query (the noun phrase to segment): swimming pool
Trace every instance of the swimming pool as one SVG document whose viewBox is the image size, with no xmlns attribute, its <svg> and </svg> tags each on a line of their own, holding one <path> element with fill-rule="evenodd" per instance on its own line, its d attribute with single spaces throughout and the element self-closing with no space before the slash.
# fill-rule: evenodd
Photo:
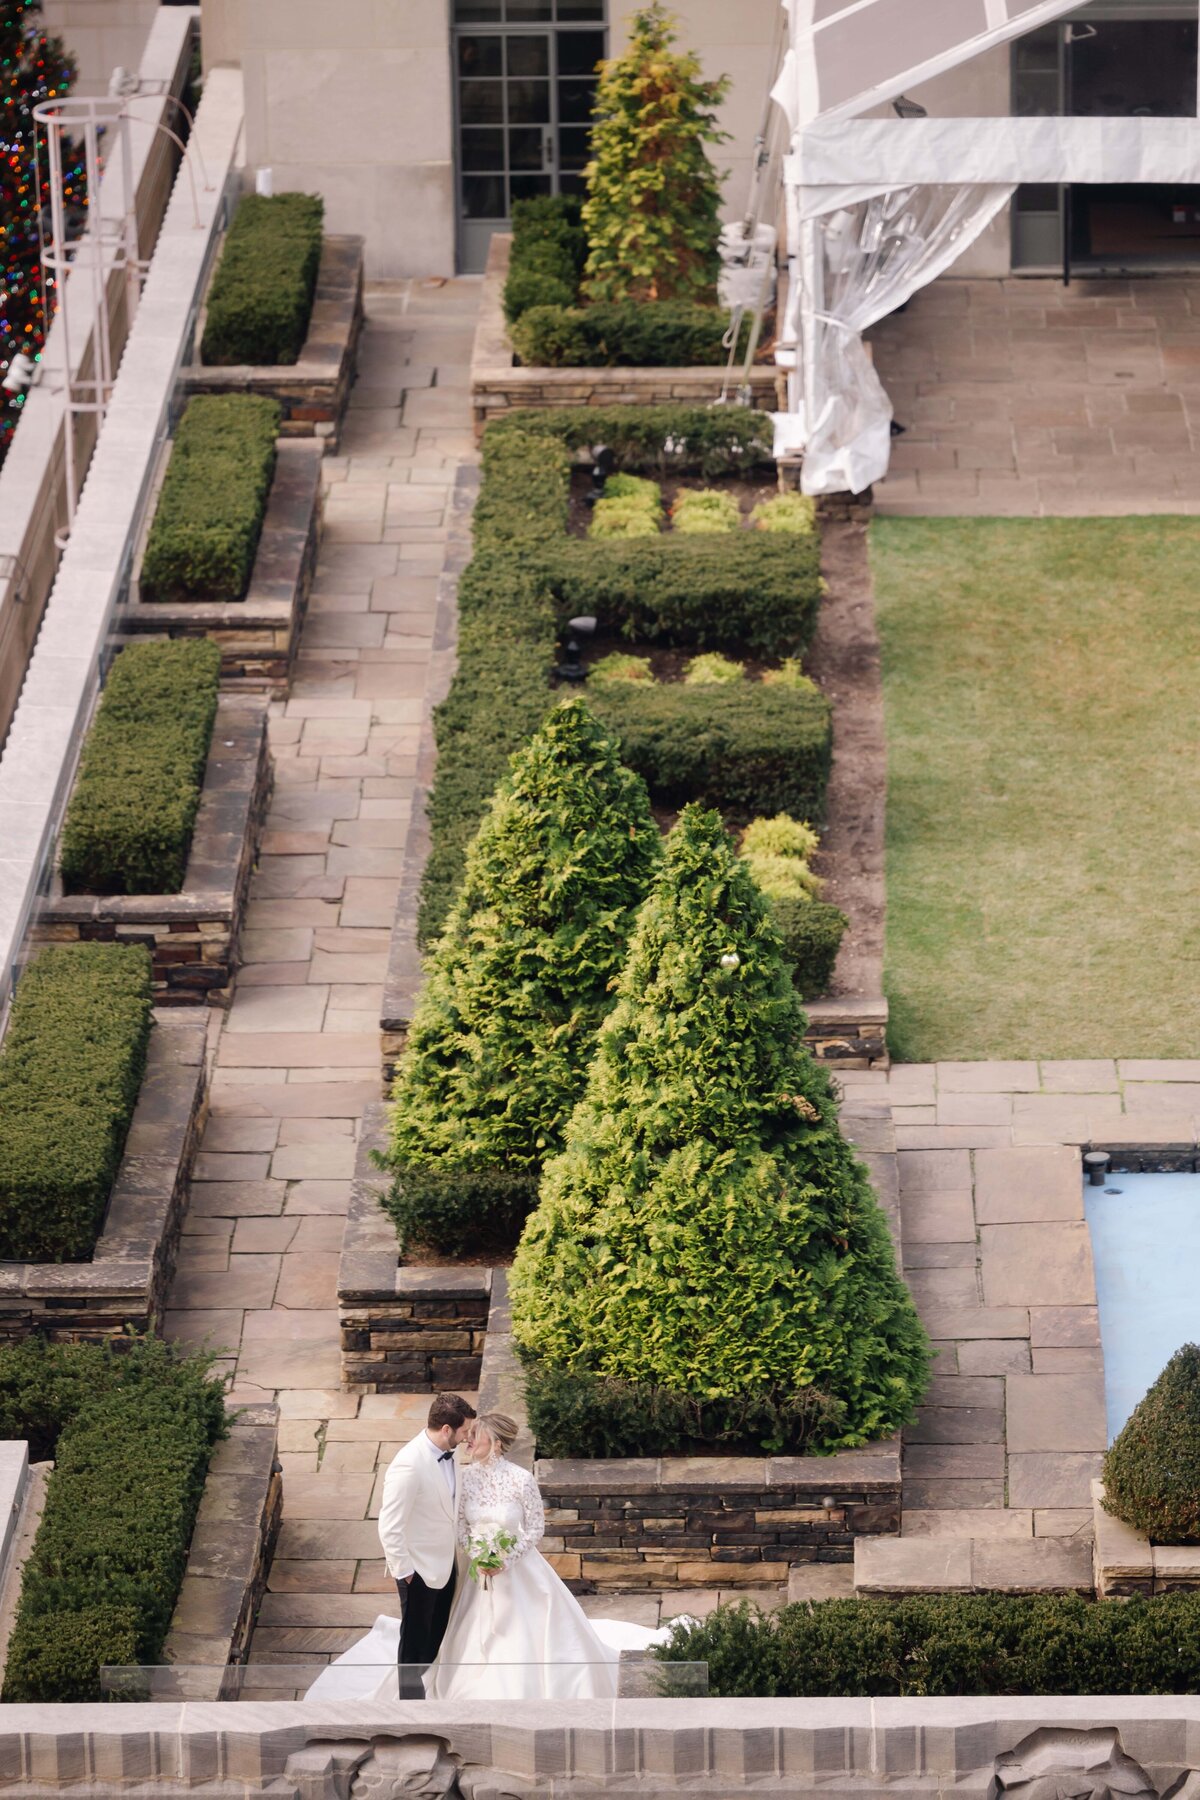
<svg viewBox="0 0 1200 1800">
<path fill-rule="evenodd" d="M 1200 1340 L 1200 1173 L 1130 1173 L 1114 1171 L 1107 1176 L 1104 1188 L 1084 1186 L 1085 1210 L 1093 1252 L 1104 1360 L 1107 1424 L 1110 1443 L 1174 1352 L 1184 1343 Z"/>
</svg>

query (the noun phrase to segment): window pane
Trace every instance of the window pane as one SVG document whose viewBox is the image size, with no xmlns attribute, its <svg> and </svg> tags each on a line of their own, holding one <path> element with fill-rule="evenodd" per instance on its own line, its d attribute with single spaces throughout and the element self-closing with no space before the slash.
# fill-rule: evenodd
<svg viewBox="0 0 1200 1800">
<path fill-rule="evenodd" d="M 548 20 L 553 17 L 552 0 L 507 0 L 506 15 L 508 22 L 513 23 Z"/>
<path fill-rule="evenodd" d="M 548 81 L 510 80 L 508 87 L 508 115 L 510 123 L 548 123 L 550 119 L 550 85 Z"/>
<path fill-rule="evenodd" d="M 560 176 L 559 187 L 561 194 L 582 195 L 586 193 L 586 185 L 583 175 L 563 171 Z"/>
<path fill-rule="evenodd" d="M 482 35 L 473 34 L 462 36 L 459 40 L 459 74 L 464 77 L 498 77 L 502 75 L 502 54 L 503 38 L 498 35 Z"/>
<path fill-rule="evenodd" d="M 558 82 L 559 119 L 564 123 L 589 123 L 591 116 L 595 84 L 591 79 L 572 78 Z"/>
<path fill-rule="evenodd" d="M 604 20 L 604 0 L 557 0 L 557 17 L 560 22 L 571 22 L 577 20 Z"/>
<path fill-rule="evenodd" d="M 513 170 L 527 170 L 542 171 L 544 166 L 544 133 L 542 127 L 532 126 L 509 130 L 509 167 Z"/>
<path fill-rule="evenodd" d="M 486 218 L 502 219 L 506 217 L 506 208 L 504 202 L 504 181 L 501 175 L 469 175 L 463 177 L 462 188 L 464 217 L 471 219 Z"/>
<path fill-rule="evenodd" d="M 465 128 L 460 132 L 461 154 L 461 165 L 464 170 L 478 172 L 502 171 L 504 167 L 504 135 L 502 130 L 497 128 Z"/>
<path fill-rule="evenodd" d="M 512 177 L 510 181 L 510 192 L 512 199 L 525 199 L 551 193 L 551 179 L 549 175 L 522 175 Z"/>
<path fill-rule="evenodd" d="M 549 73 L 549 37 L 541 34 L 532 34 L 528 36 L 512 35 L 506 38 L 507 72 L 510 77 L 546 77 Z"/>
<path fill-rule="evenodd" d="M 496 81 L 471 81 L 460 83 L 460 115 L 463 124 L 498 124 L 503 122 L 503 82 Z"/>
<path fill-rule="evenodd" d="M 453 17 L 454 24 L 485 23 L 500 23 L 502 11 L 502 0 L 454 0 Z"/>
<path fill-rule="evenodd" d="M 593 75 L 597 63 L 604 58 L 604 32 L 573 31 L 561 33 L 558 37 L 558 70 L 560 75 Z"/>
<path fill-rule="evenodd" d="M 588 160 L 589 153 L 590 131 L 583 127 L 566 127 L 559 130 L 559 160 L 561 169 L 582 169 Z"/>
</svg>

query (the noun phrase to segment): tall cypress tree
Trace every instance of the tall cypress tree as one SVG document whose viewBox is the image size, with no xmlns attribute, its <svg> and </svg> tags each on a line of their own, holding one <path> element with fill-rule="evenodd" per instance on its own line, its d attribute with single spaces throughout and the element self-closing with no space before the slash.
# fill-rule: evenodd
<svg viewBox="0 0 1200 1800">
<path fill-rule="evenodd" d="M 526 1226 L 512 1278 L 514 1335 L 531 1369 L 531 1412 L 545 1370 L 588 1376 L 623 1385 L 660 1390 L 701 1403 L 767 1401 L 764 1417 L 785 1418 L 795 1397 L 811 1389 L 836 1403 L 815 1428 L 819 1447 L 857 1444 L 889 1432 L 911 1416 L 928 1375 L 928 1346 L 865 1171 L 841 1133 L 829 1080 L 803 1043 L 805 1020 L 768 907 L 716 815 L 689 806 L 671 835 L 661 873 L 638 919 L 614 1010 L 601 1030 L 585 1093 L 569 1124 L 564 1152 L 546 1166 L 539 1205 Z"/>
<path fill-rule="evenodd" d="M 632 924 L 662 854 L 644 783 L 620 763 L 616 742 L 576 698 L 560 705 L 513 758 L 468 851 L 464 881 L 429 969 L 394 1084 L 390 1160 L 397 1177 L 387 1202 L 403 1241 L 457 1252 L 513 1241 L 532 1202 L 544 1159 L 561 1147 L 563 1128 L 582 1089 L 596 1029 L 614 1002 L 613 986 L 623 961 Z"/>
<path fill-rule="evenodd" d="M 44 131 L 33 118 L 34 106 L 65 94 L 74 80 L 75 66 L 60 39 L 45 32 L 41 20 L 41 0 L 5 0 L 0 7 L 0 377 L 17 353 L 39 356 L 51 317 L 40 255 L 39 217 L 50 198 Z M 4 458 L 18 422 L 23 398 L 2 395 L 0 407 L 0 463 Z M 65 198 L 75 209 L 84 205 L 83 169 L 73 159 L 64 173 Z"/>
</svg>

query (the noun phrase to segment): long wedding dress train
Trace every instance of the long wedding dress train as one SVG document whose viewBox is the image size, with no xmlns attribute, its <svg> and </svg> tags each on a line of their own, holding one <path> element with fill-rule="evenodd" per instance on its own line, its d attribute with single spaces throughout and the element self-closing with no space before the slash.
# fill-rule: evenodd
<svg viewBox="0 0 1200 1800">
<path fill-rule="evenodd" d="M 616 1698 L 621 1650 L 644 1650 L 669 1637 L 669 1627 L 654 1631 L 615 1620 L 591 1620 L 536 1547 L 544 1532 L 544 1510 L 534 1477 L 497 1456 L 482 1463 L 468 1463 L 459 1473 L 463 1485 L 459 1515 L 459 1573 L 450 1618 L 438 1658 L 425 1675 L 426 1697 L 443 1701 Z M 381 1615 L 370 1634 L 334 1663 L 309 1690 L 311 1698 L 396 1698 L 399 1691 L 395 1667 L 400 1621 Z M 518 1540 L 505 1568 L 485 1586 L 467 1577 L 466 1555 L 469 1538 L 499 1530 Z"/>
</svg>

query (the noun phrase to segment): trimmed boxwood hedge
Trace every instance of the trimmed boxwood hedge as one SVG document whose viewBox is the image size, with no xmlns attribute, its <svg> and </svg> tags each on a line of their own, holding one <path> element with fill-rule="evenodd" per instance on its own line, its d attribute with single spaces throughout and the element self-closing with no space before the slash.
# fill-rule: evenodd
<svg viewBox="0 0 1200 1800">
<path fill-rule="evenodd" d="M 1132 1413 L 1106 1453 L 1103 1470 L 1105 1509 L 1161 1545 L 1200 1543 L 1200 1344 L 1185 1344 L 1174 1354 Z"/>
<path fill-rule="evenodd" d="M 293 192 L 270 197 L 251 195 L 241 198 L 208 295 L 200 361 L 207 365 L 291 365 L 297 362 L 308 330 L 322 247 L 323 199 Z"/>
<path fill-rule="evenodd" d="M 120 1160 L 144 1070 L 151 1019 L 151 957 L 143 946 L 75 944 L 47 948 L 20 980 L 0 1055 L 0 1261 L 80 1261 L 91 1256 Z"/>
<path fill-rule="evenodd" d="M 731 325 L 727 308 L 684 301 L 616 301 L 587 305 L 529 304 L 511 326 L 512 344 L 522 364 L 534 367 L 676 367 L 724 365 L 730 353 L 725 337 Z M 752 322 L 748 315 L 741 320 L 735 354 L 739 361 L 744 357 Z"/>
<path fill-rule="evenodd" d="M 706 685 L 628 683 L 606 687 L 591 697 L 595 713 L 619 736 L 622 759 L 646 780 L 654 800 L 670 805 L 696 801 L 738 821 L 771 809 L 790 812 L 816 821 L 822 818 L 833 744 L 829 702 L 818 692 L 744 681 Z"/>
<path fill-rule="evenodd" d="M 63 827 L 60 856 L 65 891 L 107 894 L 173 894 L 182 889 L 217 705 L 221 653 L 218 644 L 204 639 L 148 642 L 127 646 L 114 664 L 83 751 L 80 768 Z"/>
<path fill-rule="evenodd" d="M 722 1607 L 700 1624 L 677 1626 L 670 1642 L 655 1653 L 665 1661 L 702 1661 L 708 1664 L 709 1693 L 715 1696 L 780 1697 L 1051 1696 L 1195 1693 L 1200 1682 L 1200 1594 L 1178 1593 L 1153 1598 L 1094 1601 L 1075 1596 L 941 1595 L 894 1599 L 864 1598 L 789 1605 L 766 1617 L 746 1606 Z"/>
<path fill-rule="evenodd" d="M 529 307 L 546 304 L 573 305 L 577 297 L 587 245 L 580 221 L 581 200 L 574 196 L 541 196 L 512 203 L 512 241 L 509 266 L 502 302 L 506 320 L 511 327 Z"/>
<path fill-rule="evenodd" d="M 792 966 L 794 982 L 803 999 L 816 999 L 828 990 L 843 936 L 849 925 L 848 917 L 835 905 L 817 899 L 772 898 L 771 905 L 774 921 L 784 941 L 786 957 Z"/>
<path fill-rule="evenodd" d="M 231 395 L 196 395 L 187 406 L 178 428 L 145 551 L 140 578 L 140 597 L 152 601 L 236 601 L 243 598 L 249 584 L 273 475 L 281 413 L 279 403 L 263 396 Z"/>
<path fill-rule="evenodd" d="M 41 1523 L 23 1577 L 19 1608 L 8 1652 L 2 1696 L 3 1702 L 76 1702 L 100 1699 L 99 1667 L 159 1661 L 186 1565 L 187 1552 L 213 1446 L 225 1429 L 222 1383 L 209 1378 L 210 1358 L 185 1355 L 152 1338 L 102 1345 L 48 1345 L 38 1340 L 0 1346 L 0 1438 L 29 1439 L 32 1460 L 55 1457 Z"/>
<path fill-rule="evenodd" d="M 740 409 L 663 406 L 518 411 L 489 425 L 483 439 L 483 480 L 473 519 L 474 555 L 458 587 L 459 634 L 457 670 L 447 698 L 434 714 L 438 766 L 429 807 L 432 846 L 422 882 L 418 937 L 426 948 L 437 938 L 461 878 L 465 849 L 511 754 L 539 725 L 553 701 L 548 678 L 556 658 L 558 622 L 579 612 L 596 611 L 610 628 L 665 642 L 746 643 L 768 655 L 801 647 L 810 640 L 821 590 L 816 551 L 802 539 L 790 540 L 784 549 L 766 533 L 726 541 L 727 571 L 711 542 L 573 543 L 566 538 L 571 453 L 604 440 L 628 471 L 721 473 L 744 471 L 770 458 L 771 426 L 768 417 Z"/>
</svg>

